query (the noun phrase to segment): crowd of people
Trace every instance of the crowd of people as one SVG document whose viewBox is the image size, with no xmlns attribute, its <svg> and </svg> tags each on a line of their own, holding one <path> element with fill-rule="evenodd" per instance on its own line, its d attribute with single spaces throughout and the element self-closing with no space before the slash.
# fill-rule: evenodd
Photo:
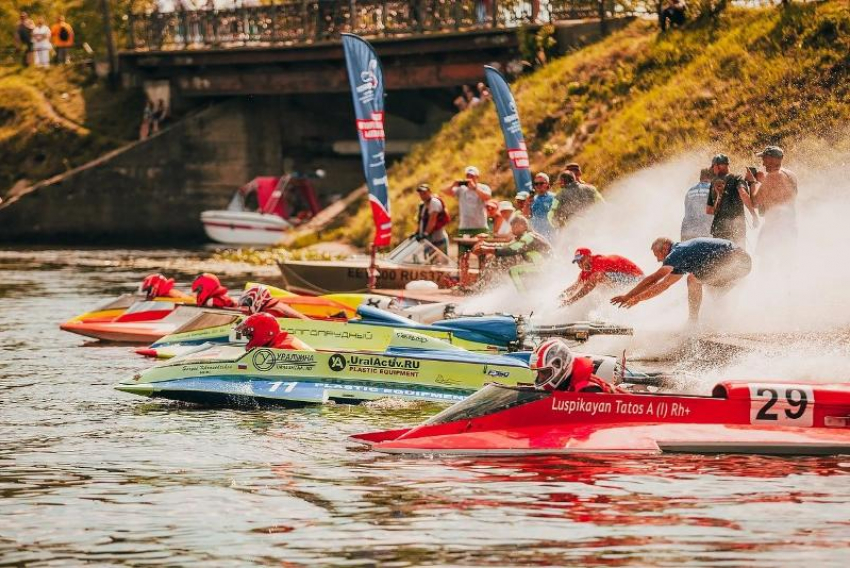
<svg viewBox="0 0 850 568">
<path fill-rule="evenodd" d="M 34 20 L 25 12 L 21 12 L 15 32 L 15 40 L 16 48 L 21 57 L 20 61 L 22 66 L 49 67 L 51 63 L 51 53 L 55 53 L 55 63 L 64 64 L 70 63 L 70 54 L 74 44 L 74 30 L 61 14 L 52 26 L 48 26 L 44 17 L 38 17 Z"/>
<path fill-rule="evenodd" d="M 479 82 L 474 89 L 468 85 L 463 85 L 461 89 L 461 94 L 454 99 L 453 103 L 458 110 L 461 111 L 477 106 L 481 103 L 491 99 L 491 94 L 485 83 Z"/>
<path fill-rule="evenodd" d="M 712 158 L 710 166 L 699 171 L 699 181 L 686 192 L 679 242 L 663 236 L 658 238 L 649 247 L 662 266 L 647 276 L 633 261 L 615 254 L 599 255 L 584 246 L 576 249 L 573 260 L 581 269 L 578 278 L 561 295 L 562 306 L 572 304 L 596 289 L 605 289 L 614 305 L 629 308 L 661 294 L 682 278 L 686 278 L 690 320 L 698 319 L 705 285 L 723 294 L 751 272 L 752 260 L 746 246 L 748 227 L 757 228 L 763 223 L 755 250 L 765 271 L 778 270 L 796 241 L 796 215 L 797 177 L 783 166 L 784 152 L 779 146 L 768 146 L 755 155 L 762 160 L 762 169 L 747 167 L 743 176 L 731 172 L 729 156 L 718 154 Z M 467 166 L 464 179 L 453 182 L 443 189 L 442 196 L 454 198 L 458 204 L 458 230 L 456 236 L 462 285 L 469 283 L 468 270 L 470 257 L 477 257 L 481 268 L 480 281 L 484 282 L 501 273 L 507 273 L 518 289 L 524 292 L 526 277 L 539 272 L 542 263 L 552 252 L 552 242 L 561 229 L 596 204 L 603 204 L 604 200 L 595 187 L 583 180 L 581 166 L 570 162 L 557 176 L 559 189 L 556 194 L 550 187 L 550 176 L 543 171 L 533 176 L 533 194 L 519 192 L 512 201 L 495 201 L 491 187 L 481 182 L 478 167 Z M 416 188 L 421 200 L 418 214 L 417 239 L 428 241 L 444 252 L 448 252 L 449 238 L 446 228 L 451 219 L 445 201 L 434 194 L 427 183 Z"/>
</svg>

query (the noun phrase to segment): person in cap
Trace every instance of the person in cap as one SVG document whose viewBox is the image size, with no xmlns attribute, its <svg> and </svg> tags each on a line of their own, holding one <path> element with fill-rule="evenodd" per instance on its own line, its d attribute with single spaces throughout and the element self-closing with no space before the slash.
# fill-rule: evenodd
<svg viewBox="0 0 850 568">
<path fill-rule="evenodd" d="M 525 191 L 521 191 L 516 194 L 514 200 L 515 210 L 519 213 L 527 217 L 530 215 L 530 193 Z"/>
<path fill-rule="evenodd" d="M 596 203 L 604 203 L 602 196 L 594 186 L 579 182 L 580 170 L 577 164 L 569 164 L 559 175 L 559 184 L 561 188 L 550 212 L 551 217 L 550 222 L 556 227 L 563 227 L 574 217 L 581 214 Z"/>
<path fill-rule="evenodd" d="M 486 213 L 488 230 L 486 234 L 477 235 L 485 238 L 493 234 L 497 218 L 499 218 L 498 207 L 498 201 L 494 199 L 490 199 L 485 202 L 485 211 Z"/>
<path fill-rule="evenodd" d="M 712 160 L 712 170 L 715 176 L 711 190 L 708 195 L 706 213 L 714 216 L 712 223 L 711 232 L 712 237 L 731 241 L 741 248 L 745 248 L 747 226 L 744 208 L 748 209 L 752 216 L 754 228 L 758 226 L 758 219 L 750 197 L 749 183 L 757 181 L 748 169 L 745 178 L 729 172 L 729 158 L 723 154 L 716 154 Z"/>
<path fill-rule="evenodd" d="M 711 183 L 714 176 L 711 168 L 705 168 L 700 171 L 699 183 L 688 189 L 685 195 L 684 204 L 685 210 L 681 226 L 681 241 L 686 241 L 695 238 L 711 236 L 711 228 L 713 221 L 713 216 L 706 213 L 705 205 L 711 188 Z"/>
<path fill-rule="evenodd" d="M 551 246 L 545 238 L 529 229 L 530 225 L 528 219 L 521 215 L 515 215 L 511 221 L 511 230 L 514 238 L 511 242 L 501 245 L 488 244 L 481 242 L 474 247 L 473 253 L 488 256 L 494 256 L 498 263 L 493 266 L 493 270 L 508 267 L 508 272 L 518 291 L 525 292 L 524 278 L 533 273 L 539 272 L 539 267 L 551 253 Z"/>
<path fill-rule="evenodd" d="M 478 168 L 469 165 L 465 170 L 465 179 L 454 182 L 443 190 L 443 194 L 454 196 L 458 201 L 459 218 L 458 223 L 458 237 L 473 236 L 488 232 L 485 204 L 492 196 L 492 189 L 479 181 L 480 175 Z M 464 244 L 459 244 L 459 254 L 463 254 L 469 251 L 472 246 Z"/>
<path fill-rule="evenodd" d="M 626 308 L 630 308 L 639 303 L 661 294 L 687 274 L 689 319 L 695 322 L 698 318 L 702 300 L 703 285 L 708 285 L 722 291 L 726 291 L 750 273 L 752 260 L 745 250 L 729 240 L 713 238 L 698 238 L 683 242 L 675 243 L 670 239 L 662 237 L 655 240 L 651 247 L 653 254 L 662 265 L 658 270 L 644 278 L 629 293 L 611 298 L 611 303 Z"/>
<path fill-rule="evenodd" d="M 498 203 L 498 214 L 493 230 L 493 240 L 500 241 L 508 241 L 512 240 L 511 221 L 515 213 L 515 208 L 511 202 L 506 200 Z"/>
<path fill-rule="evenodd" d="M 764 172 L 757 172 L 756 179 L 751 188 L 753 202 L 764 219 L 764 225 L 759 235 L 757 254 L 766 260 L 769 268 L 777 268 L 784 257 L 783 252 L 787 252 L 793 245 L 796 240 L 797 231 L 796 214 L 796 202 L 798 191 L 797 175 L 782 166 L 784 151 L 779 146 L 769 146 L 755 155 L 762 159 Z"/>
<path fill-rule="evenodd" d="M 450 220 L 445 205 L 441 199 L 433 194 L 429 185 L 424 183 L 417 186 L 416 190 L 421 202 L 418 208 L 417 229 L 416 236 L 417 240 L 426 240 L 448 256 L 448 236 L 445 228 Z"/>
<path fill-rule="evenodd" d="M 584 297 L 600 285 L 613 290 L 634 286 L 644 277 L 642 270 L 635 264 L 627 258 L 617 255 L 594 255 L 589 248 L 580 248 L 576 250 L 572 263 L 578 264 L 581 271 L 576 281 L 561 294 L 563 306 L 569 305 Z"/>
<path fill-rule="evenodd" d="M 530 220 L 532 230 L 549 240 L 553 239 L 554 233 L 554 228 L 550 221 L 551 217 L 550 213 L 555 201 L 555 194 L 550 191 L 550 180 L 548 175 L 542 172 L 535 175 L 532 183 L 534 191 L 530 207 Z"/>
</svg>

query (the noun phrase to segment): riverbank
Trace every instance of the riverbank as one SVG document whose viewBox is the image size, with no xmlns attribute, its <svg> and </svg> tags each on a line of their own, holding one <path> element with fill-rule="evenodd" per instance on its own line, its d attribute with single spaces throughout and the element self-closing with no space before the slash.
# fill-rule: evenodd
<svg viewBox="0 0 850 568">
<path fill-rule="evenodd" d="M 533 170 L 554 173 L 567 162 L 576 161 L 582 164 L 586 178 L 603 189 L 619 178 L 682 153 L 698 153 L 706 158 L 721 150 L 740 164 L 750 161 L 753 151 L 768 144 L 780 144 L 791 154 L 807 138 L 829 139 L 850 117 L 850 17 L 844 1 L 834 0 L 761 9 L 727 9 L 716 18 L 688 22 L 685 27 L 660 34 L 654 21 L 638 21 L 601 42 L 555 60 L 512 84 L 523 126 Z M 493 105 L 485 104 L 455 116 L 433 139 L 419 146 L 389 171 L 395 241 L 412 232 L 417 196 L 411 189 L 427 180 L 433 187 L 443 187 L 459 176 L 467 164 L 476 164 L 499 198 L 507 198 L 515 191 Z M 365 201 L 349 216 L 340 216 L 322 238 L 364 245 L 371 240 L 372 222 Z M 696 182 L 697 173 L 682 184 Z"/>
</svg>

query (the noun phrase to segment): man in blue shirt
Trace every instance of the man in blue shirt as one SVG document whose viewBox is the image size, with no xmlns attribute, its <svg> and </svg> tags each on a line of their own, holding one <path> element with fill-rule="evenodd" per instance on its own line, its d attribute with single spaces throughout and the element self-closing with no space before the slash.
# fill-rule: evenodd
<svg viewBox="0 0 850 568">
<path fill-rule="evenodd" d="M 534 192 L 533 199 L 530 208 L 531 216 L 530 220 L 531 224 L 531 229 L 548 240 L 552 242 L 553 232 L 553 227 L 550 221 L 550 210 L 552 209 L 555 199 L 555 194 L 550 191 L 550 181 L 548 175 L 544 173 L 539 173 L 534 176 L 533 183 Z"/>
<path fill-rule="evenodd" d="M 626 294 L 612 298 L 611 303 L 627 308 L 659 295 L 669 288 L 687 274 L 689 309 L 689 318 L 693 321 L 698 319 L 702 298 L 702 285 L 707 285 L 723 289 L 729 288 L 751 271 L 751 257 L 742 249 L 727 239 L 707 238 L 698 238 L 678 243 L 666 238 L 657 238 L 652 245 L 652 252 L 662 266 L 652 274 L 646 277 Z"/>
</svg>

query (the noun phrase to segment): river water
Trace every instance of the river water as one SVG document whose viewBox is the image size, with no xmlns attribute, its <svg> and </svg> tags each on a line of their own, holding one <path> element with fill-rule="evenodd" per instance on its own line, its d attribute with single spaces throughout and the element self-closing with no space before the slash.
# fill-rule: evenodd
<svg viewBox="0 0 850 568">
<path fill-rule="evenodd" d="M 150 401 L 112 390 L 111 383 L 150 364 L 125 346 L 92 344 L 58 329 L 58 323 L 132 287 L 155 265 L 190 271 L 203 264 L 184 262 L 176 251 L 8 251 L 0 254 L 0 547 L 0 565 L 153 564 L 231 566 L 267 565 L 418 566 L 443 565 L 775 565 L 846 566 L 850 534 L 850 458 L 804 458 L 667 456 L 647 458 L 432 459 L 388 457 L 365 451 L 345 438 L 350 434 L 420 422 L 427 410 L 336 407 L 306 409 L 221 410 Z"/>
</svg>

